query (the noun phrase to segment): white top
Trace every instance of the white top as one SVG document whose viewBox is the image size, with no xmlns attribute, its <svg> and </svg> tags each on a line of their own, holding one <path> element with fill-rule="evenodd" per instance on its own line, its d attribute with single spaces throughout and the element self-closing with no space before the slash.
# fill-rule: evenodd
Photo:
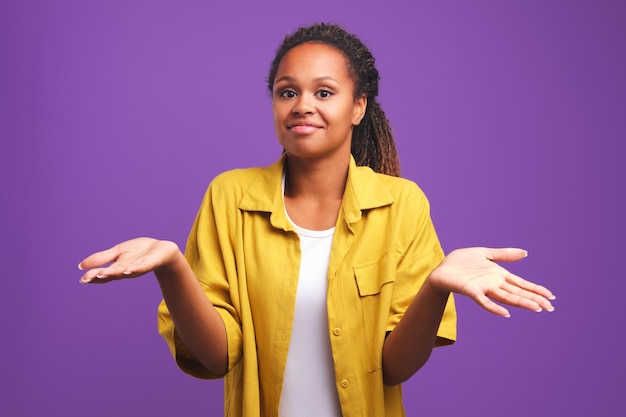
<svg viewBox="0 0 626 417">
<path fill-rule="evenodd" d="M 334 229 L 319 231 L 303 229 L 290 220 L 300 238 L 301 260 L 296 297 L 293 326 L 283 382 L 283 387 L 280 400 L 279 417 L 334 417 L 341 417 L 341 409 L 337 394 L 333 363 L 331 351 L 326 302 L 327 294 L 327 273 Z"/>
</svg>

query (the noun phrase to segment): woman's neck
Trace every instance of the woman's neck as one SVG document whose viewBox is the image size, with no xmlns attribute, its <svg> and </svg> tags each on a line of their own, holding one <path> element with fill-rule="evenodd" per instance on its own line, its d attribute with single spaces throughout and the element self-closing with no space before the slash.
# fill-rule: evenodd
<svg viewBox="0 0 626 417">
<path fill-rule="evenodd" d="M 291 219 L 299 226 L 313 230 L 325 230 L 335 226 L 345 188 L 350 160 L 336 162 L 328 161 L 315 161 L 291 159 L 288 156 L 286 164 L 285 194 L 284 195 L 285 207 Z"/>
<path fill-rule="evenodd" d="M 291 198 L 324 199 L 341 199 L 345 188 L 350 160 L 349 158 L 344 161 L 316 161 L 304 160 L 287 157 L 286 166 L 286 174 L 285 195 Z"/>
</svg>

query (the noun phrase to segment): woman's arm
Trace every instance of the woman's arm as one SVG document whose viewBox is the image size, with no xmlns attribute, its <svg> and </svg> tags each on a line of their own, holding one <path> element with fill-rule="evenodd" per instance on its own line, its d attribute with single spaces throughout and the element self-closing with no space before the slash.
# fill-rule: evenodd
<svg viewBox="0 0 626 417">
<path fill-rule="evenodd" d="M 507 262 L 520 260 L 526 256 L 526 251 L 519 249 L 466 248 L 453 251 L 430 274 L 398 324 L 386 339 L 383 349 L 383 376 L 385 384 L 392 385 L 402 383 L 414 374 L 427 360 L 435 344 L 437 332 L 448 296 L 452 292 L 470 297 L 488 311 L 501 316 L 509 317 L 509 310 L 491 300 L 509 305 L 536 311 L 554 311 L 551 301 L 555 299 L 554 295 L 546 288 L 523 279 L 509 272 L 494 262 L 499 261 Z"/>
<path fill-rule="evenodd" d="M 80 270 L 87 270 L 79 281 L 83 283 L 104 283 L 116 280 L 137 277 L 153 271 L 157 277 L 164 299 L 175 325 L 177 335 L 184 344 L 196 357 L 200 363 L 216 375 L 224 375 L 227 370 L 227 344 L 225 327 L 221 318 L 203 291 L 190 266 L 176 244 L 172 242 L 145 238 L 138 238 L 121 243 L 107 250 L 90 255 L 78 265 Z M 104 266 L 111 261 L 110 265 Z"/>
<path fill-rule="evenodd" d="M 383 348 L 383 380 L 386 385 L 397 385 L 407 380 L 425 364 L 428 359 L 435 344 L 437 332 L 448 299 L 449 293 L 438 291 L 433 288 L 428 277 L 425 282 L 411 303 L 400 321 L 386 339 Z"/>
</svg>

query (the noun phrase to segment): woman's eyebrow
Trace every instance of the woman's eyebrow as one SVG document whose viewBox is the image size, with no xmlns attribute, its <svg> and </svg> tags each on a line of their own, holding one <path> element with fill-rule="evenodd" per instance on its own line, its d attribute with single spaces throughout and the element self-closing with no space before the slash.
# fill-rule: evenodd
<svg viewBox="0 0 626 417">
<path fill-rule="evenodd" d="M 317 82 L 322 81 L 331 81 L 333 82 L 341 85 L 341 83 L 337 80 L 334 78 L 330 76 L 323 76 L 316 78 L 313 80 Z"/>
<path fill-rule="evenodd" d="M 292 82 L 296 80 L 293 77 L 289 76 L 283 76 L 275 80 L 275 84 L 282 81 L 287 81 Z"/>
<path fill-rule="evenodd" d="M 323 81 L 327 81 L 329 80 L 334 82 L 338 84 L 342 84 L 334 78 L 330 76 L 321 76 L 316 78 L 312 81 L 316 82 Z M 285 75 L 275 80 L 275 84 L 282 81 L 293 82 L 297 79 L 291 76 Z"/>
</svg>

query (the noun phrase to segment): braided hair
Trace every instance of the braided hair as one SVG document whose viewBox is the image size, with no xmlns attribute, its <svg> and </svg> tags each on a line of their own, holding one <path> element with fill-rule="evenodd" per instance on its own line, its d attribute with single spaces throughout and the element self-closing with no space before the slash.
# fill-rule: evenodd
<svg viewBox="0 0 626 417">
<path fill-rule="evenodd" d="M 357 165 L 368 166 L 376 172 L 394 176 L 400 176 L 400 166 L 394 139 L 388 119 L 376 99 L 378 92 L 379 73 L 375 66 L 375 59 L 366 46 L 355 36 L 349 33 L 339 26 L 332 24 L 319 23 L 306 27 L 302 27 L 292 34 L 286 36 L 278 50 L 270 68 L 268 79 L 268 89 L 272 91 L 275 78 L 280 62 L 287 52 L 299 45 L 310 42 L 320 43 L 333 47 L 344 55 L 348 64 L 348 71 L 354 82 L 355 86 L 354 97 L 359 97 L 364 94 L 368 100 L 365 115 L 361 123 L 353 128 L 351 150 Z"/>
</svg>

